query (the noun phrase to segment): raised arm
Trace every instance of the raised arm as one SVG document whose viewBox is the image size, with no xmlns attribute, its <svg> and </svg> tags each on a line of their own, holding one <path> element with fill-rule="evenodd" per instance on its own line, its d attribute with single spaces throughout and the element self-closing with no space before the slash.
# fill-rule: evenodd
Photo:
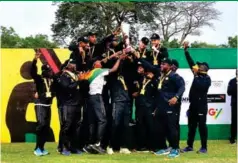
<svg viewBox="0 0 238 163">
<path fill-rule="evenodd" d="M 114 37 L 120 33 L 121 31 L 119 27 L 113 32 L 112 33 L 112 34 L 107 36 L 101 40 L 100 45 L 104 47 L 106 47 L 107 43 L 112 41 Z"/>
<path fill-rule="evenodd" d="M 34 59 L 33 59 L 30 71 L 31 77 L 32 77 L 34 81 L 36 81 L 39 75 L 37 73 L 37 67 L 36 63 L 37 65 L 37 60 L 40 56 L 41 55 L 39 51 L 35 54 L 35 55 Z"/>
<path fill-rule="evenodd" d="M 120 61 L 126 57 L 126 55 L 124 54 L 122 54 L 112 68 L 112 69 L 109 70 L 109 73 L 112 73 L 117 71 L 120 65 Z"/>
<path fill-rule="evenodd" d="M 144 67 L 155 74 L 160 73 L 160 68 L 149 63 L 149 62 L 142 58 L 138 59 L 139 63 L 140 61 Z"/>
<path fill-rule="evenodd" d="M 191 69 L 193 73 L 197 71 L 198 67 L 195 63 L 190 54 L 188 51 L 189 45 L 188 47 L 188 42 L 185 42 L 184 44 L 184 48 L 185 56 L 190 68 Z"/>
</svg>

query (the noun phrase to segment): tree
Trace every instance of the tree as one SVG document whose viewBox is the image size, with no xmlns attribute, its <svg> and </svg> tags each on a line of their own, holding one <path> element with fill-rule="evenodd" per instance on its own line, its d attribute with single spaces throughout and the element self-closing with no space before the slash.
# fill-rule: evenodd
<svg viewBox="0 0 238 163">
<path fill-rule="evenodd" d="M 21 39 L 18 34 L 17 35 L 15 31 L 12 27 L 8 28 L 1 26 L 1 47 L 4 48 L 12 48 L 19 47 L 20 45 Z"/>
<path fill-rule="evenodd" d="M 12 27 L 7 28 L 2 26 L 1 27 L 1 47 L 4 48 L 54 48 L 58 47 L 57 43 L 49 41 L 49 39 L 47 35 L 39 34 L 34 36 L 30 36 L 23 38 L 20 37 L 15 31 Z"/>
<path fill-rule="evenodd" d="M 150 10 L 157 19 L 157 21 L 151 23 L 148 25 L 152 27 L 147 30 L 152 31 L 150 30 L 155 31 L 155 30 L 162 35 L 165 41 L 169 41 L 171 37 L 180 37 L 179 41 L 181 45 L 181 43 L 185 40 L 188 35 L 198 35 L 198 37 L 201 33 L 200 28 L 206 26 L 213 27 L 212 20 L 217 20 L 220 14 L 221 14 L 218 10 L 213 7 L 215 3 L 213 2 L 165 2 L 163 3 L 155 4 Z"/>
<path fill-rule="evenodd" d="M 133 35 L 133 38 L 139 34 L 135 27 L 139 24 L 143 24 L 154 21 L 154 15 L 147 11 L 151 7 L 153 3 L 146 3 L 127 1 L 129 2 L 68 2 L 64 2 L 58 3 L 59 7 L 56 13 L 56 20 L 52 26 L 52 30 L 54 34 L 54 39 L 62 44 L 67 44 L 66 38 L 75 39 L 79 36 L 84 35 L 90 31 L 96 31 L 98 34 L 98 38 L 103 38 L 101 37 L 111 33 L 115 28 L 123 23 L 130 23 Z"/>
<path fill-rule="evenodd" d="M 200 42 L 196 41 L 192 43 L 191 44 L 191 48 L 218 48 L 220 47 L 214 44 L 209 44 L 205 42 Z"/>
<path fill-rule="evenodd" d="M 49 39 L 47 35 L 39 34 L 38 35 L 26 37 L 27 38 L 22 39 L 20 48 L 42 48 L 40 47 L 49 48 L 55 48 L 59 46 L 54 42 L 50 42 Z"/>
<path fill-rule="evenodd" d="M 233 37 L 228 37 L 228 44 L 230 48 L 237 48 L 237 35 Z"/>
<path fill-rule="evenodd" d="M 162 42 L 163 46 L 167 47 L 168 48 L 180 48 L 181 46 L 178 40 L 179 39 L 174 39 L 171 41 L 165 41 L 165 40 Z"/>
<path fill-rule="evenodd" d="M 230 47 L 226 44 L 221 44 L 217 46 L 220 48 L 228 48 Z"/>
<path fill-rule="evenodd" d="M 139 2 L 129 1 L 127 2 L 64 2 L 58 3 L 59 7 L 56 13 L 56 20 L 52 26 L 52 30 L 54 34 L 54 39 L 64 45 L 66 38 L 72 39 L 85 34 L 90 31 L 95 31 L 99 33 L 98 37 L 101 38 L 101 37 L 111 33 L 114 28 L 122 23 L 128 23 L 131 25 L 133 41 L 138 34 L 139 30 L 147 31 L 147 35 L 151 35 L 152 33 L 156 32 L 163 36 L 166 43 L 172 38 L 180 37 L 179 42 L 181 44 L 185 40 L 188 35 L 200 35 L 201 33 L 200 28 L 206 26 L 213 27 L 212 20 L 218 19 L 220 12 L 213 7 L 215 3 L 213 2 Z"/>
</svg>

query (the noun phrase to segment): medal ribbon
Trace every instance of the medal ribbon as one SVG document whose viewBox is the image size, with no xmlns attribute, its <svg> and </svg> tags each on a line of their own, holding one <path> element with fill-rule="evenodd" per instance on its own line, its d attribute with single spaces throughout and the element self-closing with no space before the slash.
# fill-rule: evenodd
<svg viewBox="0 0 238 163">
<path fill-rule="evenodd" d="M 162 87 L 163 82 L 166 77 L 171 73 L 171 69 L 168 73 L 162 76 L 159 82 L 158 89 L 161 89 Z"/>
</svg>

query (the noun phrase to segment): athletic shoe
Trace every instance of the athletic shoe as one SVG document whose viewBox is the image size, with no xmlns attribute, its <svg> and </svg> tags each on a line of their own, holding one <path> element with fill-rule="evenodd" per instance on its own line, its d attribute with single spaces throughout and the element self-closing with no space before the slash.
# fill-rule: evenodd
<svg viewBox="0 0 238 163">
<path fill-rule="evenodd" d="M 149 150 L 145 148 L 140 148 L 136 150 L 136 152 L 143 153 L 149 153 Z"/>
<path fill-rule="evenodd" d="M 145 148 L 140 148 L 136 150 L 136 152 L 141 153 L 149 153 L 149 150 Z"/>
<path fill-rule="evenodd" d="M 188 146 L 182 150 L 184 151 L 182 152 L 188 152 L 193 151 L 193 148 Z"/>
<path fill-rule="evenodd" d="M 124 154 L 131 154 L 131 151 L 127 148 L 120 148 L 120 149 L 119 153 Z"/>
<path fill-rule="evenodd" d="M 92 145 L 90 144 L 86 146 L 83 148 L 83 150 L 84 152 L 89 153 L 91 153 L 89 154 L 93 153 Z"/>
<path fill-rule="evenodd" d="M 72 153 L 71 152 L 65 149 L 63 149 L 64 150 L 60 153 L 63 155 L 68 156 Z"/>
<path fill-rule="evenodd" d="M 92 145 L 92 149 L 101 154 L 105 154 L 106 152 L 100 145 L 100 143 Z"/>
<path fill-rule="evenodd" d="M 34 154 L 37 156 L 42 156 L 43 154 L 40 148 L 36 148 L 38 149 L 34 150 Z"/>
<path fill-rule="evenodd" d="M 130 126 L 135 126 L 136 125 L 136 121 L 134 120 L 130 120 L 129 125 Z"/>
<path fill-rule="evenodd" d="M 207 149 L 203 148 L 200 148 L 200 150 L 196 152 L 199 154 L 206 154 L 207 153 Z"/>
<path fill-rule="evenodd" d="M 43 156 L 48 155 L 50 153 L 46 150 L 43 150 L 42 153 Z"/>
<path fill-rule="evenodd" d="M 59 154 L 60 152 L 61 154 L 62 150 L 61 148 L 57 148 L 56 150 Z"/>
<path fill-rule="evenodd" d="M 115 153 L 114 152 L 112 148 L 108 147 L 107 148 L 107 154 L 111 155 Z"/>
<path fill-rule="evenodd" d="M 72 154 L 76 154 L 80 155 L 83 154 L 83 151 L 77 149 L 73 151 L 71 151 Z"/>
<path fill-rule="evenodd" d="M 160 155 L 167 155 L 171 152 L 166 149 L 162 149 L 156 152 L 154 152 L 154 154 L 159 156 Z"/>
<path fill-rule="evenodd" d="M 236 143 L 235 139 L 230 139 L 230 144 L 235 144 Z"/>
<path fill-rule="evenodd" d="M 164 150 L 170 153 L 172 149 L 172 147 L 167 147 L 169 148 L 166 149 Z"/>
<path fill-rule="evenodd" d="M 178 155 L 180 155 L 178 150 L 176 149 L 172 149 L 168 156 L 170 158 L 175 158 L 180 156 Z"/>
</svg>

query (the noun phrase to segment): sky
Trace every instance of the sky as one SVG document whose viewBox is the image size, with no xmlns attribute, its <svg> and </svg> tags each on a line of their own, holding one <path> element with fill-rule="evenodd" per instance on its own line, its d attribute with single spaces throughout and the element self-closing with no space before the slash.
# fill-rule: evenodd
<svg viewBox="0 0 238 163">
<path fill-rule="evenodd" d="M 57 9 L 57 5 L 52 5 L 52 2 L 0 2 L 0 26 L 13 27 L 18 34 L 22 37 L 25 37 L 31 35 L 35 35 L 40 33 L 42 34 L 46 34 L 50 36 L 53 34 L 51 30 L 51 24 L 53 24 L 55 19 L 55 13 Z M 227 37 L 236 35 L 238 34 L 237 30 L 238 26 L 238 2 L 224 2 L 216 2 L 215 8 L 222 12 L 221 16 L 219 21 L 213 21 L 214 25 L 214 29 L 206 27 L 202 28 L 202 36 L 188 36 L 186 40 L 190 42 L 196 41 L 201 41 L 213 44 L 222 44 L 227 43 Z"/>
</svg>

